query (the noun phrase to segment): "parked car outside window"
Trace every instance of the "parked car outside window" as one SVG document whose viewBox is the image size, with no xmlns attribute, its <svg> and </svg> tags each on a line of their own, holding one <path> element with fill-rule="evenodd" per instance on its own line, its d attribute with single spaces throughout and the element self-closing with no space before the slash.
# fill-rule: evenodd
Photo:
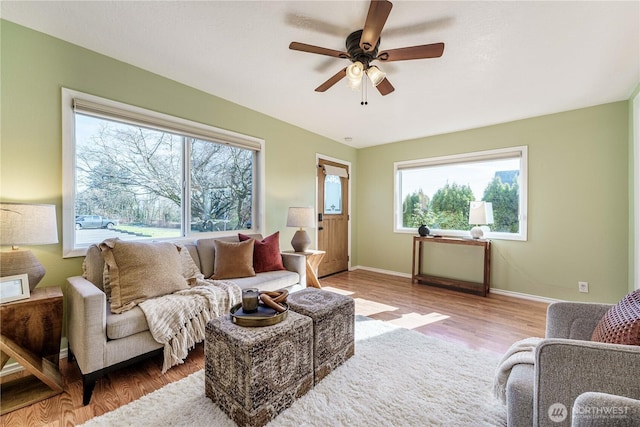
<svg viewBox="0 0 640 427">
<path fill-rule="evenodd" d="M 94 228 L 103 228 L 112 229 L 118 225 L 118 220 L 106 218 L 99 215 L 81 215 L 75 217 L 75 226 L 76 230 Z"/>
</svg>

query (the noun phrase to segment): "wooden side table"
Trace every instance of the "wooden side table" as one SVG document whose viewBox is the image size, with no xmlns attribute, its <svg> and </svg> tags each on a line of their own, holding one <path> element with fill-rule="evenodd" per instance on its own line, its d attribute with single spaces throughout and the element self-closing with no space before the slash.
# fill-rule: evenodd
<svg viewBox="0 0 640 427">
<path fill-rule="evenodd" d="M 290 253 L 294 253 L 306 256 L 306 266 L 307 286 L 310 287 L 321 288 L 321 286 L 317 276 L 318 267 L 325 255 L 325 251 L 314 250 L 310 250 L 305 252 L 285 251 L 283 252 Z"/>
<path fill-rule="evenodd" d="M 62 328 L 63 306 L 63 295 L 60 287 L 36 288 L 31 294 L 30 298 L 0 305 L 0 370 L 11 356 L 31 374 L 0 385 L 2 397 L 0 404 L 1 415 L 63 392 L 63 384 L 59 369 L 59 358 Z"/>
</svg>

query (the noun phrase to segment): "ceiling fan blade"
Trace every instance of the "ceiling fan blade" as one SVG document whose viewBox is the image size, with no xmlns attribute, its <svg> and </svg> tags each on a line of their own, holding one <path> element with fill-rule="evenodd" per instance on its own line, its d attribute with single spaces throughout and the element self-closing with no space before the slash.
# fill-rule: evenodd
<svg viewBox="0 0 640 427">
<path fill-rule="evenodd" d="M 444 49 L 444 43 L 436 43 L 434 44 L 430 44 L 387 50 L 380 53 L 379 54 L 376 59 L 384 62 L 408 60 L 418 59 L 435 58 L 442 56 Z"/>
<path fill-rule="evenodd" d="M 339 81 L 346 76 L 346 71 L 347 67 L 345 67 L 345 68 L 341 70 L 315 89 L 316 92 L 324 92 L 330 88 Z"/>
<path fill-rule="evenodd" d="M 394 91 L 395 89 L 386 77 L 382 82 L 377 85 L 376 87 L 380 93 L 380 94 L 384 96 Z"/>
<path fill-rule="evenodd" d="M 296 42 L 291 42 L 288 49 L 294 50 L 311 53 L 324 55 L 341 58 L 349 58 L 348 53 L 307 44 Z"/>
<path fill-rule="evenodd" d="M 360 41 L 360 47 L 366 52 L 372 51 L 376 48 L 380 35 L 392 8 L 392 3 L 386 0 L 372 0 L 370 6 Z"/>
</svg>

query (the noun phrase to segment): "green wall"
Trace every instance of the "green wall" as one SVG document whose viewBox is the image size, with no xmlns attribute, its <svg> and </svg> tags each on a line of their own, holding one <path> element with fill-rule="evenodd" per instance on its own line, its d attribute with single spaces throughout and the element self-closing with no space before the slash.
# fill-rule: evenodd
<svg viewBox="0 0 640 427">
<path fill-rule="evenodd" d="M 127 64 L 6 21 L 1 21 L 1 109 L 0 196 L 3 201 L 56 204 L 61 239 L 62 188 L 61 87 L 68 88 L 161 112 L 264 139 L 266 143 L 266 220 L 265 235 L 280 230 L 282 249 L 288 249 L 295 230 L 286 227 L 287 207 L 294 205 L 315 205 L 316 152 L 355 163 L 357 150 L 267 116 Z M 82 258 L 62 259 L 62 243 L 55 245 L 30 247 L 48 272 L 39 286 L 63 286 L 67 276 L 80 274 Z"/>
<path fill-rule="evenodd" d="M 394 190 L 393 185 L 393 163 L 399 161 L 524 145 L 528 146 L 528 241 L 494 241 L 492 255 L 492 287 L 504 290 L 566 300 L 616 302 L 628 292 L 629 203 L 628 192 L 628 101 L 604 105 L 465 131 L 367 148 L 358 151 L 358 171 L 357 204 L 360 214 L 356 225 L 358 232 L 358 265 L 411 274 L 412 234 L 393 233 Z M 451 251 L 450 256 L 439 256 L 439 269 L 460 273 L 460 266 L 477 262 L 477 253 L 453 253 L 454 249 L 437 248 L 441 252 Z M 589 281 L 589 294 L 577 293 L 577 281 Z"/>
</svg>

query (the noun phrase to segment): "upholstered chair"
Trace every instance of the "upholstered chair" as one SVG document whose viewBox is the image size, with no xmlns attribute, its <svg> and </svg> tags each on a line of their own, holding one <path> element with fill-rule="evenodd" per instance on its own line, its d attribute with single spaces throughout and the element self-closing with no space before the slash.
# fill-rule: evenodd
<svg viewBox="0 0 640 427">
<path fill-rule="evenodd" d="M 640 413 L 640 346 L 604 343 L 592 341 L 593 332 L 613 305 L 605 304 L 568 302 L 557 302 L 548 306 L 546 336 L 535 348 L 535 364 L 519 364 L 514 366 L 509 377 L 506 389 L 508 426 L 633 426 L 639 425 Z M 612 405 L 625 408 L 626 416 L 612 416 Z M 586 411 L 597 412 L 596 407 L 602 407 L 599 416 L 587 416 Z"/>
</svg>

